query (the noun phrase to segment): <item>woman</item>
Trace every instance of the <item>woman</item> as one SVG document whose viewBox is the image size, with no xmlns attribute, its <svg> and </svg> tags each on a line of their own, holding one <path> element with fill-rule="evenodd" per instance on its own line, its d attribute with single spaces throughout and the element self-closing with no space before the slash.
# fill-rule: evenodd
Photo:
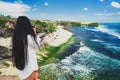
<svg viewBox="0 0 120 80">
<path fill-rule="evenodd" d="M 33 28 L 28 18 L 24 16 L 19 16 L 21 17 L 18 17 L 15 28 L 13 38 L 13 52 L 12 50 L 14 64 L 18 70 L 18 74 L 21 79 L 26 80 L 36 80 L 37 78 L 38 72 L 38 68 L 36 54 L 36 49 L 38 49 L 39 48 L 40 40 L 39 36 L 37 36 L 33 29 Z"/>
</svg>

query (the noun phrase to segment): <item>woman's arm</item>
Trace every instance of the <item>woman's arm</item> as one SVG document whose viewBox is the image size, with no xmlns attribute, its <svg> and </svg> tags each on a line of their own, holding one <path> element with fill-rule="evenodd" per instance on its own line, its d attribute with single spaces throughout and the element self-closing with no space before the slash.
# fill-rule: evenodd
<svg viewBox="0 0 120 80">
<path fill-rule="evenodd" d="M 37 26 L 33 26 L 33 30 L 36 36 L 37 36 L 36 27 Z"/>
<path fill-rule="evenodd" d="M 27 36 L 27 39 L 28 39 L 28 46 L 34 48 L 35 49 L 39 48 L 41 39 L 40 38 L 38 35 L 36 36 L 36 42 L 35 42 L 34 38 L 30 35 Z M 36 43 L 36 42 L 38 42 Z M 39 43 L 37 44 L 37 43 Z M 38 45 L 39 45 L 39 46 Z"/>
</svg>

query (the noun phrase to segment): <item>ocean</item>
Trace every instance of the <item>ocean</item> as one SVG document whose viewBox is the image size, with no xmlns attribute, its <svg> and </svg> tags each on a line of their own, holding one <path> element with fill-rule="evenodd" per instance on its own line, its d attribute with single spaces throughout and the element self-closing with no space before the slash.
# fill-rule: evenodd
<svg viewBox="0 0 120 80">
<path fill-rule="evenodd" d="M 83 70 L 87 72 L 88 71 L 95 75 L 95 80 L 120 80 L 120 23 L 99 23 L 99 26 L 97 27 L 77 26 L 75 26 L 69 29 L 73 34 L 73 43 L 75 44 L 71 46 L 75 46 L 71 48 L 77 50 L 69 56 L 68 56 L 64 59 L 61 60 L 61 62 L 64 66 L 68 67 L 72 67 L 70 68 L 80 71 L 78 70 Z"/>
</svg>

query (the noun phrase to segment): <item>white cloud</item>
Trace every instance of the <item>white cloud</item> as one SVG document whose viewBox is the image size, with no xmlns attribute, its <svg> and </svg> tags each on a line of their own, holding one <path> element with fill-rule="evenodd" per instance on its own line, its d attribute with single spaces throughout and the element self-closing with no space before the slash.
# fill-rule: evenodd
<svg viewBox="0 0 120 80">
<path fill-rule="evenodd" d="M 100 0 L 100 2 L 104 2 L 104 0 Z"/>
<path fill-rule="evenodd" d="M 48 6 L 48 3 L 46 1 L 44 5 L 47 6 Z"/>
<path fill-rule="evenodd" d="M 9 15 L 17 17 L 18 16 L 24 15 L 25 12 L 29 11 L 31 7 L 25 4 L 23 4 L 22 0 L 18 0 L 20 1 L 12 3 L 1 1 L 0 2 L 0 12 L 5 15 Z"/>
<path fill-rule="evenodd" d="M 38 5 L 34 5 L 32 9 L 32 11 L 38 11 L 40 9 L 36 6 Z"/>
<path fill-rule="evenodd" d="M 111 2 L 111 6 L 116 8 L 120 8 L 120 3 L 116 2 L 112 1 L 114 2 Z"/>
<path fill-rule="evenodd" d="M 116 14 L 113 13 L 99 13 L 95 15 L 99 16 L 111 16 Z"/>
<path fill-rule="evenodd" d="M 85 11 L 89 10 L 87 9 L 89 8 L 84 8 Z"/>
<path fill-rule="evenodd" d="M 32 11 L 38 11 L 40 9 L 38 8 L 32 8 Z"/>
<path fill-rule="evenodd" d="M 109 16 L 120 15 L 120 12 L 116 12 L 118 13 L 98 13 L 94 15 L 101 16 Z"/>
</svg>

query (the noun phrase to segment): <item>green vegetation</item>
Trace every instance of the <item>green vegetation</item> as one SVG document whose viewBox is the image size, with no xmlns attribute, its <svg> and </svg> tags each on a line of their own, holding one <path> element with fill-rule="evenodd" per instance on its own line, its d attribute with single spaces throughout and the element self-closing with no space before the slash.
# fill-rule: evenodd
<svg viewBox="0 0 120 80">
<path fill-rule="evenodd" d="M 74 26 L 81 26 L 81 22 L 71 22 L 71 25 Z"/>
<path fill-rule="evenodd" d="M 2 37 L 6 38 L 10 36 L 12 36 L 13 32 L 13 27 L 15 23 L 15 18 L 11 18 L 11 16 L 8 16 L 0 15 L 0 37 Z M 6 25 L 6 23 L 7 23 L 7 24 Z"/>
<path fill-rule="evenodd" d="M 42 21 L 37 20 L 35 21 L 36 20 L 31 20 L 32 25 L 37 27 L 36 28 L 36 29 L 38 33 L 50 33 L 54 32 L 56 28 L 55 27 L 53 24 L 53 23 Z"/>
<path fill-rule="evenodd" d="M 87 24 L 89 23 L 83 24 L 80 23 L 82 22 L 77 22 L 73 21 L 75 22 L 71 21 L 57 21 L 43 20 L 39 21 L 41 20 L 34 20 L 30 19 L 31 22 L 33 26 L 36 26 L 36 29 L 38 33 L 51 33 L 55 31 L 56 31 L 56 27 L 54 26 L 59 25 L 65 26 L 64 27 L 64 29 L 67 29 L 73 26 L 79 26 L 83 25 L 88 26 L 96 26 L 100 25 L 96 22 L 95 23 L 91 23 Z M 12 34 L 13 30 L 8 29 L 5 25 L 8 21 L 9 22 L 13 24 L 13 26 L 14 26 L 17 19 L 18 18 L 12 18 L 12 17 L 8 15 L 9 16 L 0 15 L 0 37 L 8 37 L 12 35 L 13 33 Z"/>
<path fill-rule="evenodd" d="M 12 17 L 8 15 L 9 16 L 0 15 L 0 28 L 3 27 L 5 27 L 5 23 L 10 22 L 14 24 L 15 24 L 16 20 L 16 18 L 12 18 Z"/>
<path fill-rule="evenodd" d="M 0 28 L 3 27 L 4 27 L 5 23 L 9 21 L 6 19 L 4 19 L 0 18 Z"/>
<path fill-rule="evenodd" d="M 82 75 L 78 75 L 80 74 L 76 75 L 71 74 L 71 72 L 64 70 L 60 70 L 56 69 L 51 66 L 47 67 L 49 68 L 40 69 L 39 78 L 41 80 L 94 80 L 94 76 L 91 74 L 85 73 Z"/>
<path fill-rule="evenodd" d="M 94 23 L 90 23 L 86 26 L 94 26 L 98 27 L 99 24 L 96 22 Z"/>
<path fill-rule="evenodd" d="M 76 22 L 64 21 L 60 21 L 59 24 L 64 26 L 65 31 L 66 30 L 70 28 L 70 27 L 77 26 L 81 26 L 81 22 Z"/>
<path fill-rule="evenodd" d="M 41 66 L 48 64 L 53 63 L 59 62 L 58 56 L 59 56 L 66 46 L 67 45 L 69 44 L 72 39 L 72 36 L 67 42 L 60 45 L 56 47 L 54 46 L 50 46 L 42 48 L 39 52 L 38 50 L 38 65 Z"/>
<path fill-rule="evenodd" d="M 13 29 L 14 26 L 17 19 L 16 18 L 12 18 L 9 16 L 0 15 L 0 37 L 4 37 L 5 38 L 11 36 L 12 36 L 13 32 Z M 49 21 L 44 21 L 34 20 L 30 20 L 33 26 L 36 26 L 36 29 L 38 33 L 51 33 L 55 31 L 56 31 L 55 25 Z M 7 23 L 9 22 L 9 23 L 6 27 L 5 24 Z M 14 25 L 10 26 L 13 28 L 11 28 L 8 27 L 12 24 Z"/>
<path fill-rule="evenodd" d="M 53 23 L 55 23 L 55 24 L 64 26 L 64 30 L 65 28 L 66 30 L 70 28 L 70 27 L 79 26 L 88 26 L 97 27 L 99 24 L 96 22 L 91 23 L 89 22 L 82 22 L 84 23 L 75 21 L 74 22 L 72 21 L 57 21 Z"/>
<path fill-rule="evenodd" d="M 58 25 L 69 26 L 81 26 L 81 22 L 77 22 L 69 21 L 56 21 L 57 26 Z"/>
<path fill-rule="evenodd" d="M 54 29 L 56 29 L 52 24 L 48 24 L 48 28 L 47 26 L 46 30 L 49 34 L 50 33 L 57 31 Z"/>
<path fill-rule="evenodd" d="M 57 21 L 57 24 L 64 26 L 70 26 L 71 25 L 69 21 Z"/>
</svg>

